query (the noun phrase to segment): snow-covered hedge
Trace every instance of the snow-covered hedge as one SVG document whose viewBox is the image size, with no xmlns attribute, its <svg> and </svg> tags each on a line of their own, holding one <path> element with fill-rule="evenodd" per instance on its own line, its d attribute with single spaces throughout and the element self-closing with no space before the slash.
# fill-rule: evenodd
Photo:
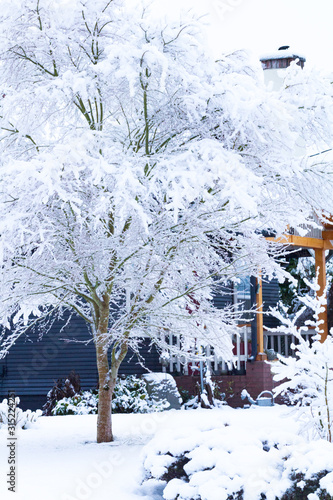
<svg viewBox="0 0 333 500">
<path fill-rule="evenodd" d="M 15 412 L 15 428 L 27 429 L 33 425 L 42 414 L 41 410 L 32 411 L 28 409 L 28 410 L 24 411 L 18 407 L 20 401 L 19 397 L 15 397 L 15 404 L 16 405 Z M 0 404 L 0 428 L 8 425 L 8 416 L 9 412 L 8 401 L 7 399 L 3 399 L 3 400 Z"/>
<path fill-rule="evenodd" d="M 236 425 L 222 423 L 218 428 L 187 427 L 158 434 L 145 448 L 144 466 L 146 475 L 143 485 L 144 493 L 153 496 L 159 492 L 165 500 L 235 500 L 248 499 L 287 500 L 306 499 L 317 500 L 333 498 L 333 446 L 325 440 L 307 442 L 303 437 L 278 431 L 275 435 L 269 433 L 264 437 L 265 432 L 255 427 L 251 433 L 247 429 L 241 429 Z"/>
<path fill-rule="evenodd" d="M 162 411 L 168 407 L 168 403 L 164 401 L 157 401 L 148 394 L 146 383 L 141 379 L 133 375 L 122 379 L 118 379 L 114 392 L 112 403 L 112 411 L 115 413 L 147 413 L 151 412 Z M 98 395 L 90 391 L 84 391 L 71 397 L 60 399 L 52 411 L 52 415 L 72 415 L 93 414 L 97 414 L 98 399 Z"/>
<path fill-rule="evenodd" d="M 124 379 L 118 379 L 115 389 L 112 404 L 112 410 L 116 413 L 148 413 L 158 411 L 162 411 L 168 407 L 168 403 L 154 399 L 154 393 L 150 396 L 147 390 L 147 386 L 144 380 L 132 375 L 127 377 Z"/>
<path fill-rule="evenodd" d="M 52 411 L 52 415 L 75 415 L 96 414 L 97 412 L 98 396 L 91 391 L 85 391 L 79 394 L 76 394 L 72 397 L 65 397 L 58 401 Z"/>
</svg>

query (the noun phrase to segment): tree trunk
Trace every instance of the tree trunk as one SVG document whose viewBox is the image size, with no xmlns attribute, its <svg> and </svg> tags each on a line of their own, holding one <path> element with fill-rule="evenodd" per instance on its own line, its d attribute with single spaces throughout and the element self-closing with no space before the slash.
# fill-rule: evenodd
<svg viewBox="0 0 333 500">
<path fill-rule="evenodd" d="M 111 413 L 112 409 L 111 406 L 114 383 L 110 379 L 110 371 L 107 347 L 107 337 L 109 314 L 109 301 L 107 295 L 103 299 L 103 304 L 99 309 L 99 321 L 98 328 L 96 333 L 95 342 L 99 380 L 99 396 L 98 407 L 97 430 L 97 443 L 109 442 L 113 441 Z"/>
<path fill-rule="evenodd" d="M 98 325 L 94 340 L 95 342 L 99 380 L 99 397 L 98 408 L 97 431 L 97 443 L 109 442 L 113 441 L 112 424 L 112 398 L 117 379 L 119 368 L 126 355 L 128 348 L 128 339 L 129 331 L 125 332 L 123 341 L 117 358 L 113 350 L 112 359 L 112 364 L 111 369 L 109 364 L 107 347 L 108 343 L 109 302 L 109 297 L 105 294 L 103 301 L 98 310 Z"/>
<path fill-rule="evenodd" d="M 107 353 L 102 354 L 97 353 L 97 361 L 99 377 L 99 394 L 98 407 L 97 430 L 97 443 L 108 442 L 113 441 L 111 411 L 112 394 L 113 390 L 108 380 L 109 374 L 108 356 Z"/>
</svg>

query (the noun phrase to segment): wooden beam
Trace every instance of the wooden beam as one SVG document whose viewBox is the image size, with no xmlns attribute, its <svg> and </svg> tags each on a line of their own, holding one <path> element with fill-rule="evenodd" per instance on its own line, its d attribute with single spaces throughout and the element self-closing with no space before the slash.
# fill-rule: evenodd
<svg viewBox="0 0 333 500">
<path fill-rule="evenodd" d="M 325 291 L 326 285 L 326 267 L 325 254 L 325 250 L 315 249 L 315 266 L 316 272 L 318 276 L 318 281 L 319 289 L 317 292 L 317 296 L 319 297 L 323 295 Z M 319 327 L 322 331 L 321 336 L 321 342 L 324 342 L 326 339 L 328 334 L 327 311 L 327 302 L 325 308 L 323 312 L 319 314 L 319 320 L 323 321 L 323 324 Z"/>
<path fill-rule="evenodd" d="M 257 289 L 256 290 L 256 296 L 257 318 L 257 353 L 256 360 L 266 360 L 268 356 L 264 353 L 264 349 L 263 316 L 263 310 L 262 287 L 262 279 L 260 274 L 256 282 Z"/>
<path fill-rule="evenodd" d="M 315 268 L 318 275 L 318 281 L 319 289 L 316 296 L 320 297 L 324 293 L 326 285 L 326 271 L 325 250 L 329 250 L 333 249 L 332 240 L 333 242 L 333 229 L 328 229 L 323 231 L 322 232 L 322 238 L 301 237 L 301 236 L 285 234 L 278 238 L 267 237 L 266 240 L 288 246 L 294 246 L 304 248 L 310 248 L 315 250 Z M 327 310 L 327 302 L 324 311 L 319 315 L 319 319 L 323 322 L 320 328 L 322 329 L 321 338 L 322 343 L 326 340 L 328 333 Z"/>
<path fill-rule="evenodd" d="M 322 238 L 325 240 L 331 240 L 332 242 L 333 238 L 333 230 L 331 229 L 327 230 L 322 231 Z"/>
<path fill-rule="evenodd" d="M 280 244 L 289 246 L 295 246 L 304 248 L 321 249 L 333 249 L 333 245 L 329 239 L 325 239 L 305 237 L 294 235 L 285 234 L 282 236 L 277 238 L 271 237 L 266 237 L 266 240 Z"/>
</svg>

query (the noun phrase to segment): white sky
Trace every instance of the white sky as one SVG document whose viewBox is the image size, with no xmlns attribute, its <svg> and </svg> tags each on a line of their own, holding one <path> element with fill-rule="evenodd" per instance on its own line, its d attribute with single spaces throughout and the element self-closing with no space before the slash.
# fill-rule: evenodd
<svg viewBox="0 0 333 500">
<path fill-rule="evenodd" d="M 212 14 L 210 36 L 212 45 L 216 54 L 227 52 L 235 49 L 244 48 L 251 50 L 256 57 L 269 52 L 275 52 L 281 45 L 290 45 L 291 49 L 297 51 L 306 57 L 308 66 L 326 69 L 333 71 L 333 0 L 173 0 L 175 9 L 180 5 L 199 5 L 200 11 L 208 11 Z"/>
</svg>

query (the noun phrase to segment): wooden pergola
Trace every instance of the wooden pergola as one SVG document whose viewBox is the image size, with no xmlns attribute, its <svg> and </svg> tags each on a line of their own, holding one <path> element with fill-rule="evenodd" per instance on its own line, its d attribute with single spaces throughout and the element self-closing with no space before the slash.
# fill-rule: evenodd
<svg viewBox="0 0 333 500">
<path fill-rule="evenodd" d="M 321 222 L 322 226 L 322 230 L 321 237 L 304 237 L 292 234 L 285 234 L 279 238 L 267 237 L 266 240 L 296 249 L 310 249 L 314 250 L 315 258 L 315 268 L 318 275 L 318 282 L 319 288 L 317 292 L 317 296 L 322 296 L 325 291 L 326 285 L 326 265 L 325 254 L 326 250 L 333 250 L 333 223 L 325 222 Z M 263 307 L 261 277 L 259 277 L 257 281 L 258 284 L 256 296 L 257 309 L 259 313 L 257 317 L 257 350 L 258 354 L 256 360 L 262 360 L 267 358 L 264 352 L 264 338 L 263 315 Z M 324 342 L 328 334 L 327 309 L 327 303 L 324 310 L 318 317 L 322 322 L 322 328 L 321 341 Z"/>
</svg>

